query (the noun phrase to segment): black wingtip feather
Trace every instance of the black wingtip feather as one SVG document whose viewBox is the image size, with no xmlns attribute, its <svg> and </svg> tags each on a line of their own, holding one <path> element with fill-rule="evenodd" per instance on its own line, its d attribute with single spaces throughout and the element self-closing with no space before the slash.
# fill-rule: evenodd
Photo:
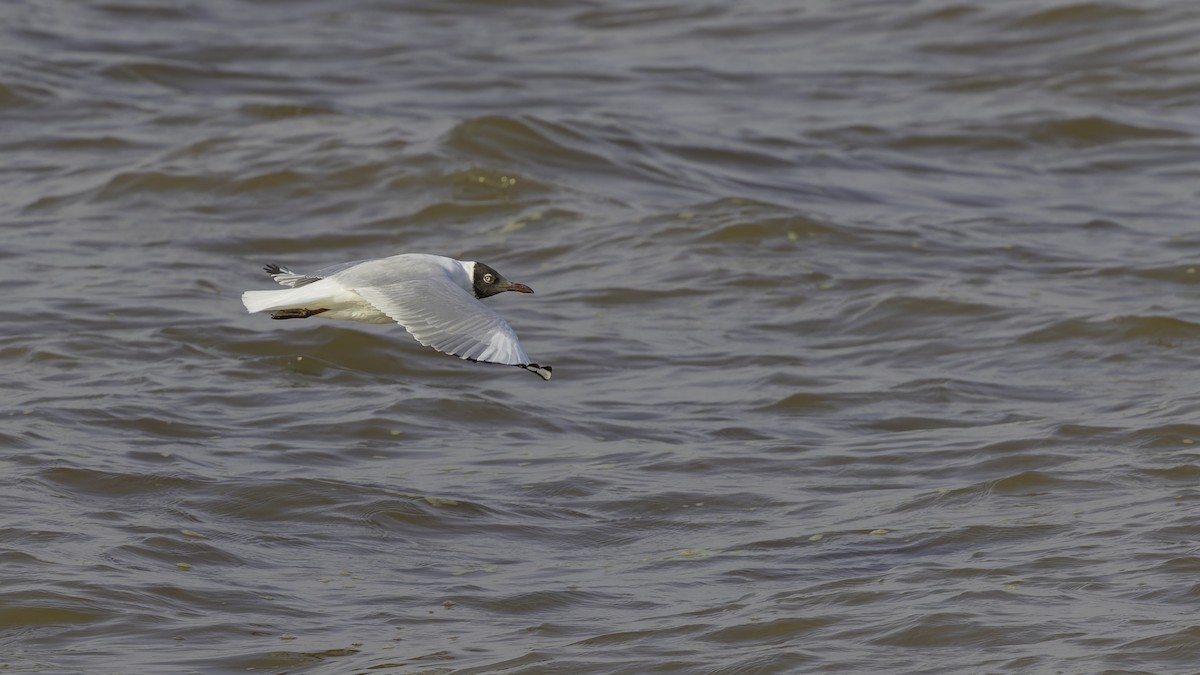
<svg viewBox="0 0 1200 675">
<path fill-rule="evenodd" d="M 546 381 L 550 380 L 554 369 L 550 366 L 541 366 L 538 364 L 523 364 L 519 366 L 537 375 Z"/>
</svg>

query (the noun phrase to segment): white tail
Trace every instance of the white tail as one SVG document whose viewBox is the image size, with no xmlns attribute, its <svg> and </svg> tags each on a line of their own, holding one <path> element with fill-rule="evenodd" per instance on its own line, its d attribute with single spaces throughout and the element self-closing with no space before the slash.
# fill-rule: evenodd
<svg viewBox="0 0 1200 675">
<path fill-rule="evenodd" d="M 341 289 L 327 280 L 321 280 L 316 282 L 302 285 L 294 288 L 284 288 L 276 290 L 250 290 L 243 293 L 242 300 L 248 312 L 253 313 L 262 311 L 301 308 L 308 306 L 332 308 L 340 302 L 336 292 Z"/>
<path fill-rule="evenodd" d="M 288 294 L 286 290 L 251 290 L 245 291 L 242 295 L 242 301 L 249 313 L 253 313 L 273 309 L 279 309 L 281 301 L 286 303 L 286 299 L 279 296 Z"/>
</svg>

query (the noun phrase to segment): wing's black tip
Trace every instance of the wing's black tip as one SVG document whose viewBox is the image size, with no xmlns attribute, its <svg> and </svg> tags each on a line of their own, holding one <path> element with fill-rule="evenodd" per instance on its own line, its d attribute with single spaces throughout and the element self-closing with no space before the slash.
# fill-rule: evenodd
<svg viewBox="0 0 1200 675">
<path fill-rule="evenodd" d="M 286 269 L 274 263 L 265 265 L 263 269 L 270 275 L 274 276 L 275 275 L 283 273 L 286 271 Z"/>
<path fill-rule="evenodd" d="M 544 380 L 550 380 L 554 369 L 550 366 L 542 366 L 538 364 L 506 364 L 497 362 L 485 361 L 481 361 L 472 357 L 459 356 L 458 358 L 469 361 L 473 363 L 493 363 L 499 365 L 509 365 L 521 368 L 529 371 L 539 376 Z"/>
<path fill-rule="evenodd" d="M 538 364 L 521 364 L 520 367 L 536 374 L 544 380 L 547 381 L 551 379 L 553 371 L 552 366 L 541 366 Z"/>
</svg>

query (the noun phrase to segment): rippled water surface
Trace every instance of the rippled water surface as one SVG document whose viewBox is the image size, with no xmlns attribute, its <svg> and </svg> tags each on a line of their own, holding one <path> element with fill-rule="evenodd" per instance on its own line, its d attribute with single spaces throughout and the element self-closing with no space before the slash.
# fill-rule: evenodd
<svg viewBox="0 0 1200 675">
<path fill-rule="evenodd" d="M 1200 659 L 1200 452 L 1200 224 L 1200 6 L 1187 0 L 1047 1 L 492 2 L 16 0 L 0 4 L 0 282 L 6 312 L 0 332 L 0 562 L 0 671 L 55 673 L 1192 673 Z M 303 269 L 402 252 L 429 252 L 485 262 L 538 293 L 490 298 L 554 379 L 457 360 L 418 346 L 401 328 L 313 320 L 278 322 L 243 311 L 241 290 L 270 287 L 265 262 Z"/>
</svg>

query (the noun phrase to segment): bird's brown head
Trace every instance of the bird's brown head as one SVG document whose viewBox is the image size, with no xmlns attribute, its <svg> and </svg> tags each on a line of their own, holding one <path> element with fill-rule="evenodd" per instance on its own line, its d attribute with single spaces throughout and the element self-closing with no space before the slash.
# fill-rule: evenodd
<svg viewBox="0 0 1200 675">
<path fill-rule="evenodd" d="M 526 285 L 509 281 L 488 265 L 476 262 L 474 268 L 472 282 L 473 290 L 476 298 L 486 298 L 507 291 L 513 291 L 525 293 L 533 293 L 533 290 Z"/>
</svg>

